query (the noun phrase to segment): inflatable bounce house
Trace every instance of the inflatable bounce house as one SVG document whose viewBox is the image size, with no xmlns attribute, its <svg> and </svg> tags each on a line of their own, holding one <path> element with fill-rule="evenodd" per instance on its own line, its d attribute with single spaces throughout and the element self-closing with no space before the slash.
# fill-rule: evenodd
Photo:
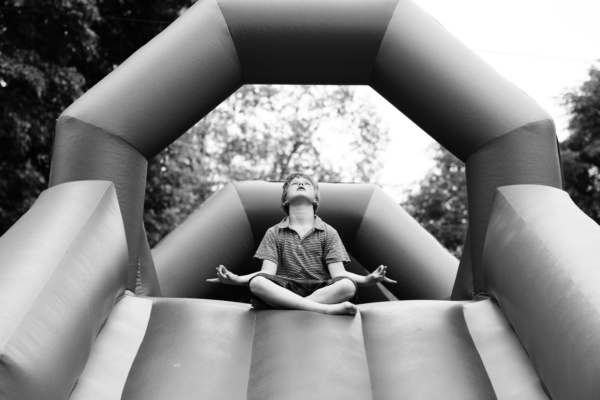
<svg viewBox="0 0 600 400">
<path fill-rule="evenodd" d="M 562 189 L 561 167 L 553 121 L 536 103 L 450 35 L 441 25 L 408 0 L 202 0 L 63 112 L 57 121 L 50 184 L 30 210 L 0 240 L 0 398 L 4 400 L 222 399 L 226 400 L 349 399 L 363 400 L 412 399 L 599 399 L 600 387 L 600 228 L 577 208 Z M 240 182 L 227 185 L 154 249 L 149 248 L 142 221 L 147 162 L 242 85 L 252 83 L 369 85 L 466 164 L 470 225 L 461 261 L 456 260 L 376 186 L 368 185 L 323 183 L 320 216 L 338 230 L 353 260 L 351 268 L 362 273 L 384 263 L 397 285 L 360 290 L 357 316 L 331 316 L 311 312 L 251 309 L 240 288 L 206 283 L 220 263 L 240 274 L 258 269 L 251 258 L 266 229 L 283 218 L 279 206 L 281 183 Z"/>
</svg>

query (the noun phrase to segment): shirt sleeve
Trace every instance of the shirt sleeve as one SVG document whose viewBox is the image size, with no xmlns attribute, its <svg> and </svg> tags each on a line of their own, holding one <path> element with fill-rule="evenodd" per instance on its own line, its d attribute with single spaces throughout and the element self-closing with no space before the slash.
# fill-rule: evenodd
<svg viewBox="0 0 600 400">
<path fill-rule="evenodd" d="M 327 234 L 325 248 L 325 263 L 330 264 L 338 262 L 341 262 L 345 265 L 349 263 L 350 259 L 342 242 L 340 237 L 336 230 L 330 226 L 327 226 Z"/>
<path fill-rule="evenodd" d="M 273 228 L 268 229 L 259 246 L 254 256 L 254 260 L 261 264 L 263 260 L 268 260 L 278 264 L 278 248 L 276 234 Z"/>
</svg>

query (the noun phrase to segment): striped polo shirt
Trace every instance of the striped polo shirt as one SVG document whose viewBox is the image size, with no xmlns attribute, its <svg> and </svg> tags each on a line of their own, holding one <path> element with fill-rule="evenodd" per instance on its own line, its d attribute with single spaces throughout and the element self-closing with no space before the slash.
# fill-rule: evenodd
<svg viewBox="0 0 600 400">
<path fill-rule="evenodd" d="M 257 261 L 269 260 L 277 264 L 277 276 L 300 280 L 326 280 L 331 279 L 327 264 L 338 262 L 347 264 L 350 260 L 337 231 L 332 227 L 324 222 L 316 215 L 314 226 L 302 239 L 296 231 L 289 228 L 289 217 L 284 218 L 280 223 L 268 229 L 254 257 Z"/>
</svg>

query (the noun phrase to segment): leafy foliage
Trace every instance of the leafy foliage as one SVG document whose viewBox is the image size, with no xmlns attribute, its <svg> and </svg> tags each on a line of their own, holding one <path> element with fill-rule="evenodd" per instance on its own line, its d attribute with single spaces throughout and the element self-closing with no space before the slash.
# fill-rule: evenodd
<svg viewBox="0 0 600 400">
<path fill-rule="evenodd" d="M 445 247 L 460 259 L 468 226 L 467 191 L 465 169 L 464 164 L 449 152 L 440 146 L 436 146 L 435 166 L 420 183 L 420 187 L 416 192 L 410 193 L 402 205 L 413 218 L 417 221 Z"/>
<path fill-rule="evenodd" d="M 97 36 L 98 40 L 97 50 L 98 54 L 97 63 L 86 63 L 78 67 L 89 81 L 91 85 L 95 84 L 124 61 L 134 52 L 140 48 L 157 35 L 176 19 L 197 0 L 98 0 L 97 7 L 101 18 L 96 20 L 91 27 Z"/>
<path fill-rule="evenodd" d="M 9 228 L 31 205 L 40 192 L 47 187 L 52 139 L 55 119 L 65 107 L 82 94 L 85 88 L 85 77 L 72 65 L 82 62 L 90 62 L 96 58 L 96 36 L 89 26 L 99 17 L 94 2 L 81 0 L 65 3 L 47 0 L 28 1 L 22 0 L 7 0 L 0 14 L 0 218 L 0 234 Z"/>
<path fill-rule="evenodd" d="M 589 72 L 588 79 L 578 88 L 564 95 L 564 101 L 571 116 L 569 126 L 571 135 L 561 143 L 561 151 L 566 190 L 577 205 L 596 222 L 600 224 L 600 72 L 598 68 L 592 67 Z"/>
<path fill-rule="evenodd" d="M 145 222 L 151 246 L 155 243 L 184 219 L 216 190 L 232 180 L 261 180 L 282 181 L 291 171 L 304 171 L 323 181 L 377 182 L 377 173 L 382 167 L 379 156 L 389 142 L 388 133 L 381 125 L 380 119 L 373 107 L 355 100 L 353 87 L 325 86 L 298 86 L 248 85 L 243 87 L 150 162 L 148 173 L 145 213 Z"/>
<path fill-rule="evenodd" d="M 31 205 L 48 184 L 49 168 L 55 120 L 71 103 L 141 46 L 161 31 L 191 4 L 193 0 L 102 0 L 4 0 L 0 12 L 0 234 L 4 233 Z"/>
</svg>

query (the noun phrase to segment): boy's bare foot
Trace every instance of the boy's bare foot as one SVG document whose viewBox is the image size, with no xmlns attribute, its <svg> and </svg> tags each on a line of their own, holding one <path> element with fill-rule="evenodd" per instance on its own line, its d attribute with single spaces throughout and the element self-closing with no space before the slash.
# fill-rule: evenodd
<svg viewBox="0 0 600 400">
<path fill-rule="evenodd" d="M 328 314 L 337 315 L 356 315 L 357 311 L 358 311 L 357 307 L 353 304 L 349 302 L 345 302 L 341 303 L 328 305 L 324 308 L 324 313 Z"/>
</svg>

